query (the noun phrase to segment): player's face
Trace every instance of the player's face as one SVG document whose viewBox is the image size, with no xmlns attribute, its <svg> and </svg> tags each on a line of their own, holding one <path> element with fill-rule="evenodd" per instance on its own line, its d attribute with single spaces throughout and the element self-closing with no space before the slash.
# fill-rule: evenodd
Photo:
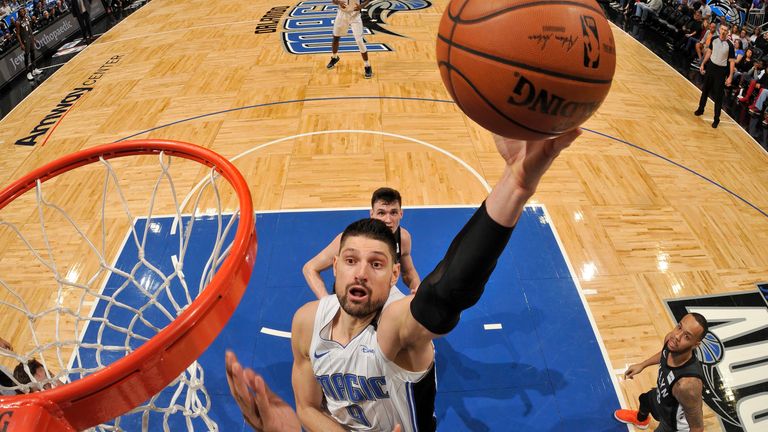
<svg viewBox="0 0 768 432">
<path fill-rule="evenodd" d="M 686 315 L 670 333 L 670 337 L 667 343 L 669 349 L 674 353 L 683 353 L 692 349 L 699 345 L 703 329 L 698 323 L 692 315 Z"/>
<path fill-rule="evenodd" d="M 398 228 L 403 215 L 403 212 L 398 202 L 392 202 L 376 201 L 373 206 L 370 212 L 370 216 L 371 218 L 380 220 L 386 224 L 394 233 Z"/>
<path fill-rule="evenodd" d="M 391 286 L 395 284 L 399 275 L 399 264 L 395 264 L 389 248 L 385 242 L 361 236 L 351 236 L 346 238 L 341 247 L 340 254 L 334 259 L 335 290 L 342 308 L 347 313 L 357 318 L 365 318 L 381 310 L 387 300 Z"/>
</svg>

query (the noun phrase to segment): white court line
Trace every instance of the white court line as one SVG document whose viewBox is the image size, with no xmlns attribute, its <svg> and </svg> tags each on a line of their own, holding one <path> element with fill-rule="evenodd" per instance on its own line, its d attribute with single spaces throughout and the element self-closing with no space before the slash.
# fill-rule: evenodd
<svg viewBox="0 0 768 432">
<path fill-rule="evenodd" d="M 323 208 L 305 208 L 287 209 L 265 210 L 254 210 L 255 214 L 297 213 L 345 211 L 369 211 L 371 207 L 327 207 Z M 479 207 L 480 203 L 475 204 L 443 205 L 419 205 L 403 206 L 402 210 L 437 209 L 475 209 Z M 153 214 L 151 220 L 160 219 L 169 219 L 179 216 L 175 213 L 159 214 Z M 230 216 L 234 214 L 233 212 L 222 212 L 221 216 Z M 526 204 L 526 207 L 540 207 L 540 204 Z M 191 217 L 192 213 L 181 213 L 181 217 Z M 146 220 L 147 216 L 141 216 L 136 218 L 137 220 L 142 219 Z M 197 216 L 205 216 L 202 213 Z"/>
<path fill-rule="evenodd" d="M 326 135 L 330 134 L 353 133 L 377 135 L 397 138 L 413 142 L 431 149 L 443 154 L 447 156 L 468 170 L 481 184 L 485 188 L 487 192 L 491 192 L 491 187 L 483 176 L 462 159 L 443 149 L 427 142 L 403 135 L 386 132 L 366 130 L 345 129 L 343 130 L 333 130 L 310 132 L 288 136 L 281 138 L 262 144 L 256 146 L 228 159 L 233 163 L 240 158 L 262 149 L 279 143 L 309 136 Z M 198 182 L 187 194 L 180 204 L 179 209 L 184 209 L 195 192 L 209 180 L 208 176 Z M 175 218 L 171 228 L 171 235 L 175 234 L 179 218 Z"/>
<path fill-rule="evenodd" d="M 547 220 L 550 228 L 555 238 L 571 275 L 572 280 L 577 289 L 578 294 L 593 330 L 604 361 L 605 366 L 608 371 L 614 370 L 611 364 L 606 348 L 588 304 L 578 278 L 565 249 L 563 243 L 549 214 L 545 206 L 541 206 Z M 610 378 L 621 407 L 626 407 L 627 405 L 615 374 L 609 373 Z M 626 429 L 629 430 L 629 425 Z"/>
<path fill-rule="evenodd" d="M 582 292 L 585 295 L 594 295 L 598 293 L 599 292 L 595 289 L 583 289 Z"/>
<path fill-rule="evenodd" d="M 484 326 L 483 326 L 485 330 L 501 330 L 502 328 L 502 324 L 500 323 L 494 323 L 492 324 L 484 324 Z"/>
<path fill-rule="evenodd" d="M 289 332 L 278 330 L 273 329 L 265 327 L 262 327 L 260 331 L 262 333 L 274 336 L 291 339 L 291 333 Z"/>
<path fill-rule="evenodd" d="M 39 69 L 44 70 L 57 67 L 60 67 L 66 64 L 66 62 L 62 63 L 47 66 L 39 68 Z"/>
<path fill-rule="evenodd" d="M 176 32 L 193 30 L 205 28 L 218 27 L 230 27 L 239 24 L 251 23 L 252 24 L 257 24 L 261 21 L 258 18 L 253 20 L 249 20 L 230 22 L 225 22 L 205 25 L 197 26 L 187 27 L 161 32 L 156 32 L 149 34 L 138 35 L 125 38 L 101 42 L 98 43 L 103 44 L 109 44 L 137 39 L 144 39 L 148 37 L 155 37 Z M 127 17 L 122 20 L 116 25 L 109 29 L 110 32 L 119 25 L 126 21 L 131 17 Z"/>
<path fill-rule="evenodd" d="M 75 335 L 75 337 L 78 341 L 78 349 L 73 349 L 67 366 L 67 370 L 71 370 L 79 350 L 79 346 L 83 341 L 89 327 L 93 321 L 93 318 L 98 305 L 104 300 L 99 299 L 94 301 L 79 335 Z M 133 229 L 136 219 L 134 219 L 131 226 L 125 234 L 120 246 L 117 250 L 118 251 L 113 258 L 109 268 L 116 268 L 116 264 L 121 256 L 122 252 L 131 238 L 133 233 Z M 98 292 L 98 296 L 101 298 L 109 280 L 114 273 L 110 271 L 104 277 Z"/>
</svg>

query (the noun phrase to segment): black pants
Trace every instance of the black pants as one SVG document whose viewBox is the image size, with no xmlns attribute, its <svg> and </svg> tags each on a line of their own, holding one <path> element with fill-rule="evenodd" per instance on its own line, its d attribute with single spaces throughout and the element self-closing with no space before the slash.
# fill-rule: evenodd
<svg viewBox="0 0 768 432">
<path fill-rule="evenodd" d="M 639 400 L 640 405 L 639 408 L 639 412 L 651 415 L 655 419 L 660 422 L 658 426 L 653 432 L 670 432 L 675 430 L 675 429 L 667 425 L 657 414 L 653 412 L 653 405 L 652 398 L 656 398 L 655 389 L 649 391 L 640 395 Z"/>
<path fill-rule="evenodd" d="M 24 56 L 25 66 L 28 73 L 32 73 L 35 68 L 35 55 L 34 40 L 27 40 L 24 44 Z"/>
<path fill-rule="evenodd" d="M 91 39 L 93 38 L 93 34 L 91 25 L 90 14 L 89 12 L 84 12 L 77 15 L 78 22 L 81 29 L 82 34 L 84 38 Z"/>
<path fill-rule="evenodd" d="M 714 119 L 718 121 L 720 117 L 725 81 L 728 75 L 728 66 L 719 66 L 709 61 L 706 66 L 706 71 L 699 104 L 698 110 L 703 111 L 707 102 L 707 98 L 711 95 L 715 105 Z"/>
</svg>

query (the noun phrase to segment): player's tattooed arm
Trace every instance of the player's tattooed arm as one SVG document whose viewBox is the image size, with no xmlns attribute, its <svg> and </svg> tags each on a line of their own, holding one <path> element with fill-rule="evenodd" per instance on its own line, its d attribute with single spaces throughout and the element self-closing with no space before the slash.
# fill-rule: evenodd
<svg viewBox="0 0 768 432">
<path fill-rule="evenodd" d="M 673 394 L 683 408 L 684 414 L 690 428 L 690 432 L 704 432 L 703 412 L 702 391 L 702 380 L 692 377 L 684 377 L 679 380 L 672 389 Z"/>
</svg>

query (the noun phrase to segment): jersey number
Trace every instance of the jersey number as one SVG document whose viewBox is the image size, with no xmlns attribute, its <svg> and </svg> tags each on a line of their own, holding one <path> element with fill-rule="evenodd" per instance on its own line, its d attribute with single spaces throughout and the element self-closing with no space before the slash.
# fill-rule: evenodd
<svg viewBox="0 0 768 432">
<path fill-rule="evenodd" d="M 350 416 L 366 427 L 372 426 L 365 416 L 363 409 L 358 405 L 354 404 L 346 407 L 346 408 Z"/>
</svg>

